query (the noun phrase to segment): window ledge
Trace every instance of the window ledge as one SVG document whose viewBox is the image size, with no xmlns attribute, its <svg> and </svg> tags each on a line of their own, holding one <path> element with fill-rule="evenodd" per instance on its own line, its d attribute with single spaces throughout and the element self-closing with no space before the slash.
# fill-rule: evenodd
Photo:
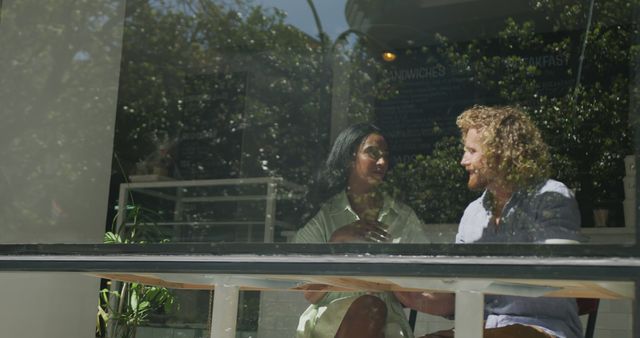
<svg viewBox="0 0 640 338">
<path fill-rule="evenodd" d="M 633 244 L 635 240 L 635 234 L 636 232 L 634 228 L 620 227 L 598 227 L 594 228 L 582 228 L 581 233 L 589 238 L 588 239 L 587 243 L 596 244 Z"/>
</svg>

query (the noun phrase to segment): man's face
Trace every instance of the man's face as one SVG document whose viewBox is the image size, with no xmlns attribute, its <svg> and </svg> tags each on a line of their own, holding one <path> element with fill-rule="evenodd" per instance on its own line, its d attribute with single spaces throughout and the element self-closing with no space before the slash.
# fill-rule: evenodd
<svg viewBox="0 0 640 338">
<path fill-rule="evenodd" d="M 469 174 L 468 185 L 468 189 L 476 191 L 485 189 L 489 183 L 490 176 L 487 169 L 484 155 L 485 151 L 480 132 L 476 128 L 470 129 L 464 137 L 464 153 L 460 163 Z"/>
</svg>

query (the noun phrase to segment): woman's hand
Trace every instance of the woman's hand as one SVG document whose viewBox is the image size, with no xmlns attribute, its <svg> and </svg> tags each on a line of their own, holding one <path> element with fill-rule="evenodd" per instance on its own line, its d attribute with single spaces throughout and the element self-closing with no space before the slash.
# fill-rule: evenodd
<svg viewBox="0 0 640 338">
<path fill-rule="evenodd" d="M 359 220 L 339 228 L 333 232 L 329 242 L 386 242 L 390 240 L 391 236 L 387 230 L 387 226 L 377 221 L 367 221 Z"/>
</svg>

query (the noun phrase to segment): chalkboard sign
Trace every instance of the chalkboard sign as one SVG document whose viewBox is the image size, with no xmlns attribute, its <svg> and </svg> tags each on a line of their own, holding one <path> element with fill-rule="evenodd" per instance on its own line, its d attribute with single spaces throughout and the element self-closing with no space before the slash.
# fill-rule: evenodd
<svg viewBox="0 0 640 338">
<path fill-rule="evenodd" d="M 466 79 L 455 75 L 442 65 L 428 66 L 422 66 L 414 64 L 400 66 L 392 72 L 392 80 L 397 88 L 397 94 L 389 99 L 378 101 L 376 105 L 376 114 L 377 122 L 385 132 L 393 149 L 394 157 L 398 162 L 404 162 L 417 154 L 430 152 L 433 145 L 442 134 L 433 131 L 435 127 L 444 130 L 446 134 L 452 134 L 455 130 L 455 118 L 462 109 L 473 102 L 474 95 L 473 88 L 467 83 Z"/>
<path fill-rule="evenodd" d="M 375 104 L 376 120 L 387 136 L 393 152 L 395 162 L 406 162 L 418 154 L 427 154 L 431 152 L 435 143 L 443 137 L 458 135 L 455 119 L 463 110 L 475 104 L 513 104 L 517 102 L 506 102 L 498 91 L 504 88 L 497 89 L 478 82 L 477 75 L 467 69 L 455 68 L 462 67 L 446 57 L 440 46 L 425 46 L 398 51 L 399 57 L 393 62 L 386 63 L 387 79 L 395 90 L 395 94 L 387 98 L 377 100 Z M 475 41 L 479 49 L 487 52 L 477 57 L 492 58 L 500 63 L 500 67 L 504 72 L 497 71 L 484 73 L 496 84 L 504 76 L 508 75 L 510 63 L 533 66 L 537 70 L 532 77 L 536 84 L 536 92 L 540 95 L 556 97 L 566 94 L 568 89 L 573 87 L 575 80 L 570 77 L 570 69 L 575 69 L 576 60 L 563 55 L 548 52 L 543 47 L 530 50 L 516 50 L 504 45 L 504 41 L 496 39 L 490 39 L 483 41 Z M 564 36 L 548 33 L 540 35 L 544 41 L 556 41 Z M 469 42 L 457 42 L 452 47 L 464 51 Z M 520 88 L 506 88 L 516 92 Z M 480 60 L 468 60 L 470 64 Z"/>
</svg>

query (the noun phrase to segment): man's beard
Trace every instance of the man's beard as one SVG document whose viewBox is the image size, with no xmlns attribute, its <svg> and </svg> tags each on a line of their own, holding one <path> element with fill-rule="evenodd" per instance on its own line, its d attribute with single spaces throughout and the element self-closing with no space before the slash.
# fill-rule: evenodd
<svg viewBox="0 0 640 338">
<path fill-rule="evenodd" d="M 472 191 L 481 191 L 486 188 L 488 184 L 488 180 L 486 174 L 484 170 L 475 169 L 473 172 L 469 173 L 468 184 L 468 189 Z"/>
</svg>

